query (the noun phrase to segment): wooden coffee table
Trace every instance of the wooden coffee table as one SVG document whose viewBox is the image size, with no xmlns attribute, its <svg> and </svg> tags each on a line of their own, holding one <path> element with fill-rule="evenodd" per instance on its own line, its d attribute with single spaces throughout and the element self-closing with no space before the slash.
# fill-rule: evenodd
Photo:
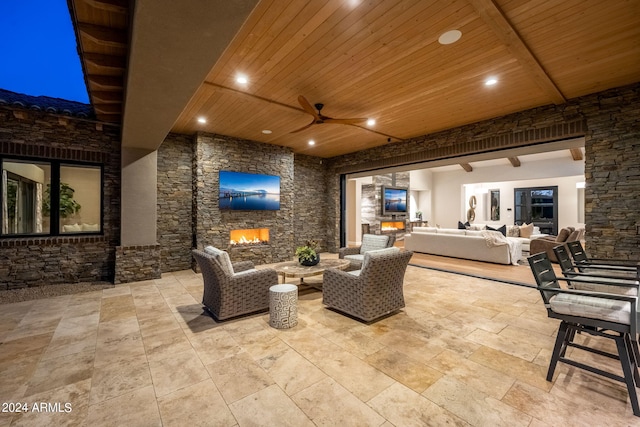
<svg viewBox="0 0 640 427">
<path fill-rule="evenodd" d="M 282 275 L 283 283 L 285 283 L 287 278 L 300 278 L 300 284 L 304 284 L 304 278 L 323 274 L 327 268 L 335 268 L 341 270 L 345 270 L 350 264 L 349 260 L 341 259 L 330 259 L 326 260 L 321 260 L 317 265 L 311 266 L 303 266 L 297 261 L 292 261 L 279 263 L 273 266 L 277 273 Z"/>
</svg>

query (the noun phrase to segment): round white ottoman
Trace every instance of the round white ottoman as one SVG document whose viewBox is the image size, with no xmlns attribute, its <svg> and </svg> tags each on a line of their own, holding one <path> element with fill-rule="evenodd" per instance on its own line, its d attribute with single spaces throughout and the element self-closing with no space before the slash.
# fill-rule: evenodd
<svg viewBox="0 0 640 427">
<path fill-rule="evenodd" d="M 269 287 L 270 314 L 270 318 L 269 325 L 278 329 L 284 329 L 291 328 L 297 325 L 297 312 L 298 286 L 291 284 L 280 284 Z"/>
</svg>

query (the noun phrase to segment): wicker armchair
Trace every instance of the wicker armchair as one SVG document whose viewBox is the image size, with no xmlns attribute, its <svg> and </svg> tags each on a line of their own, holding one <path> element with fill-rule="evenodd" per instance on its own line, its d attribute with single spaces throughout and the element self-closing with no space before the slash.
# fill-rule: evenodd
<svg viewBox="0 0 640 427">
<path fill-rule="evenodd" d="M 323 304 L 364 321 L 369 322 L 405 307 L 403 288 L 404 275 L 409 261 L 414 252 L 408 251 L 401 251 L 397 248 L 389 248 L 365 253 L 362 270 L 347 272 L 334 269 L 328 269 L 324 272 L 323 281 Z"/>
<path fill-rule="evenodd" d="M 192 253 L 198 264 L 203 276 L 204 285 L 203 302 L 204 308 L 217 320 L 223 320 L 245 314 L 269 310 L 269 287 L 278 283 L 278 275 L 274 269 L 267 269 L 255 270 L 252 262 L 247 261 L 231 264 L 227 253 L 223 251 L 216 255 L 193 249 Z"/>
<path fill-rule="evenodd" d="M 355 247 L 347 247 L 339 249 L 339 259 L 347 259 L 350 261 L 349 270 L 356 270 L 361 268 L 364 258 L 364 253 L 370 250 L 374 250 L 393 247 L 395 243 L 396 238 L 394 234 L 386 235 L 363 234 L 361 246 Z"/>
</svg>

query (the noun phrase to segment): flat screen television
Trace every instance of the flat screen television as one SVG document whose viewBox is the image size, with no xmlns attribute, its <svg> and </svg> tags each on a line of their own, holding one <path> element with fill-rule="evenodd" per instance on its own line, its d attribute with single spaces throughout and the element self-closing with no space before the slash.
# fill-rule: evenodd
<svg viewBox="0 0 640 427">
<path fill-rule="evenodd" d="M 407 215 L 407 202 L 408 188 L 404 187 L 400 187 L 382 186 L 382 215 Z"/>
<path fill-rule="evenodd" d="M 219 208 L 222 210 L 280 210 L 280 176 L 228 171 L 219 171 Z"/>
</svg>

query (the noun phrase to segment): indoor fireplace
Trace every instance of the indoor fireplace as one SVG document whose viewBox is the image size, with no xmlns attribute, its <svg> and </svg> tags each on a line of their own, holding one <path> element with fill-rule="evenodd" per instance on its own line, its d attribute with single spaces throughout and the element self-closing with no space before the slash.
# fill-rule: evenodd
<svg viewBox="0 0 640 427">
<path fill-rule="evenodd" d="M 255 228 L 253 229 L 239 229 L 230 231 L 230 239 L 229 243 L 231 247 L 245 247 L 269 244 L 269 228 Z"/>
<path fill-rule="evenodd" d="M 390 232 L 405 231 L 405 222 L 403 221 L 381 221 L 380 225 L 381 227 L 381 232 Z"/>
</svg>

